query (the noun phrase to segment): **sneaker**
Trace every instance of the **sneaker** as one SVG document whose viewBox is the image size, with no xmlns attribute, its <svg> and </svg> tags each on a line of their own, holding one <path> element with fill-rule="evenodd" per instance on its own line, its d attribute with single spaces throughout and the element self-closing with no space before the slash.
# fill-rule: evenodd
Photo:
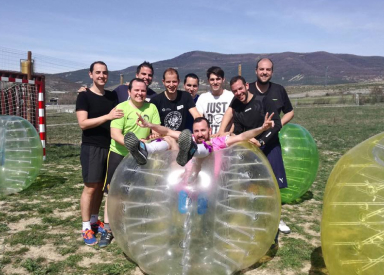
<svg viewBox="0 0 384 275">
<path fill-rule="evenodd" d="M 181 133 L 178 139 L 179 148 L 179 152 L 177 156 L 176 161 L 179 165 L 184 166 L 185 166 L 195 153 L 197 149 L 197 144 L 193 141 L 191 132 L 187 129 L 186 129 L 181 132 Z"/>
<path fill-rule="evenodd" d="M 137 163 L 141 165 L 145 165 L 147 163 L 147 159 L 148 153 L 145 144 L 138 139 L 134 133 L 130 132 L 129 132 L 125 135 L 124 139 L 124 143 L 126 147 L 132 155 L 137 162 Z"/>
<path fill-rule="evenodd" d="M 94 233 L 96 235 L 97 233 L 101 233 L 101 234 L 105 231 L 104 228 L 104 223 L 99 220 L 95 223 L 91 224 L 91 229 Z"/>
<path fill-rule="evenodd" d="M 82 235 L 85 243 L 87 245 L 95 245 L 97 242 L 97 240 L 95 236 L 93 231 L 89 229 L 85 229 L 87 230 L 82 231 Z"/>
<path fill-rule="evenodd" d="M 108 230 L 104 230 L 104 231 L 101 236 L 99 243 L 99 246 L 100 248 L 108 246 L 111 242 L 113 238 L 113 236 L 112 231 Z"/>
<path fill-rule="evenodd" d="M 290 229 L 283 220 L 280 220 L 279 227 L 279 231 L 285 234 L 289 234 L 291 232 Z"/>
</svg>

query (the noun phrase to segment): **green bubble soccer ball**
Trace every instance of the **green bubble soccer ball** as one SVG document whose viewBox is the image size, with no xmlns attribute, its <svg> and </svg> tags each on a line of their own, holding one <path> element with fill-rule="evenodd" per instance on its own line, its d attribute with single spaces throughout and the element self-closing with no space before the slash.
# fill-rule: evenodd
<svg viewBox="0 0 384 275">
<path fill-rule="evenodd" d="M 37 177 L 41 168 L 43 161 L 43 149 L 39 135 L 33 125 L 21 117 L 15 116 L 6 116 L 2 115 L 0 118 L 0 194 L 10 194 L 19 192 L 29 187 Z"/>
<path fill-rule="evenodd" d="M 305 194 L 309 189 L 316 178 L 319 162 L 319 157 L 316 143 L 310 133 L 303 127 L 297 124 L 289 123 L 283 127 L 279 134 L 279 137 L 282 149 L 282 153 L 287 179 L 288 187 L 280 190 L 282 202 L 287 203 L 291 202 Z"/>
</svg>

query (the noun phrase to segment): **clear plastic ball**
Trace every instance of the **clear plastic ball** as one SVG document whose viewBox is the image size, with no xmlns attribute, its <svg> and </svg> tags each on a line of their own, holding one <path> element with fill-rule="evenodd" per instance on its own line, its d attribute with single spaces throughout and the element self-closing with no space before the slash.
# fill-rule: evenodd
<svg viewBox="0 0 384 275">
<path fill-rule="evenodd" d="M 223 150 L 213 152 L 210 156 L 202 160 L 194 158 L 183 168 L 175 162 L 177 151 L 169 151 L 152 155 L 145 166 L 139 166 L 132 157 L 125 157 L 116 170 L 113 177 L 108 197 L 108 213 L 112 230 L 116 240 L 127 256 L 137 263 L 144 272 L 155 275 L 172 274 L 204 274 L 217 275 L 230 274 L 250 266 L 259 260 L 269 249 L 277 232 L 280 215 L 280 193 L 268 161 L 260 150 L 246 142 Z"/>
<path fill-rule="evenodd" d="M 41 141 L 39 135 L 33 125 L 23 118 L 15 116 L 8 116 L 2 115 L 0 118 L 0 194 L 9 194 L 19 192 L 29 187 L 37 177 L 41 168 L 43 161 L 43 151 Z"/>
<path fill-rule="evenodd" d="M 330 274 L 347 275 L 357 274 L 364 275 L 374 275 L 383 274 L 384 266 L 384 248 L 383 244 L 384 236 L 384 132 L 361 143 L 349 151 L 337 162 L 330 175 L 325 190 L 323 211 L 321 227 L 321 242 L 325 262 Z"/>
</svg>

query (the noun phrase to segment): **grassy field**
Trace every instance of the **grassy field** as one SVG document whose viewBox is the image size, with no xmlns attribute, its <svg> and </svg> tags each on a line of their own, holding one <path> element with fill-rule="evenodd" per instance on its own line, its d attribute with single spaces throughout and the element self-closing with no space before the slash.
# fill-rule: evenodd
<svg viewBox="0 0 384 275">
<path fill-rule="evenodd" d="M 0 274 L 131 274 L 141 274 L 136 265 L 128 261 L 115 242 L 105 249 L 85 246 L 80 235 L 81 222 L 79 206 L 79 200 L 82 189 L 81 169 L 79 161 L 79 147 L 81 132 L 76 124 L 75 114 L 48 113 L 47 121 L 48 129 L 47 159 L 37 180 L 30 188 L 18 194 L 0 197 Z M 382 131 L 383 105 L 348 107 L 322 107 L 296 108 L 293 122 L 301 125 L 308 129 L 317 142 L 320 158 L 320 166 L 317 178 L 310 190 L 299 201 L 282 207 L 282 216 L 293 232 L 288 235 L 280 235 L 280 248 L 276 251 L 271 251 L 251 268 L 239 272 L 239 274 L 304 274 L 319 275 L 328 274 L 322 256 L 320 237 L 320 226 L 323 195 L 327 179 L 337 160 L 348 150 L 364 140 Z"/>
<path fill-rule="evenodd" d="M 289 86 L 284 86 L 289 94 L 290 95 L 295 94 L 308 93 L 309 97 L 313 92 L 319 91 L 323 91 L 331 95 L 341 94 L 350 92 L 367 90 L 371 90 L 376 87 L 383 87 L 384 82 L 370 82 L 372 83 L 364 82 L 359 83 L 351 83 L 345 84 L 329 85 L 323 86 L 325 85 L 305 85 L 295 86 L 297 85 Z"/>
</svg>

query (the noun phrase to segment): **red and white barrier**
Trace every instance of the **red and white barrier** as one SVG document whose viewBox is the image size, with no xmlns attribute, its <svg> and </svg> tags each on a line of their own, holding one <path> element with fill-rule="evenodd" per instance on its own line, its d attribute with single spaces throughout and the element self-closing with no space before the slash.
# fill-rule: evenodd
<svg viewBox="0 0 384 275">
<path fill-rule="evenodd" d="M 19 83 L 35 85 L 37 94 L 37 102 L 33 105 L 38 107 L 34 110 L 37 114 L 34 116 L 36 120 L 31 122 L 36 128 L 39 133 L 40 138 L 42 143 L 43 151 L 43 159 L 46 160 L 46 125 L 45 112 L 44 89 L 44 78 L 41 80 L 29 80 L 25 79 L 6 76 L 1 76 L 0 81 L 4 82 Z M 6 104 L 2 99 L 2 103 Z"/>
</svg>

